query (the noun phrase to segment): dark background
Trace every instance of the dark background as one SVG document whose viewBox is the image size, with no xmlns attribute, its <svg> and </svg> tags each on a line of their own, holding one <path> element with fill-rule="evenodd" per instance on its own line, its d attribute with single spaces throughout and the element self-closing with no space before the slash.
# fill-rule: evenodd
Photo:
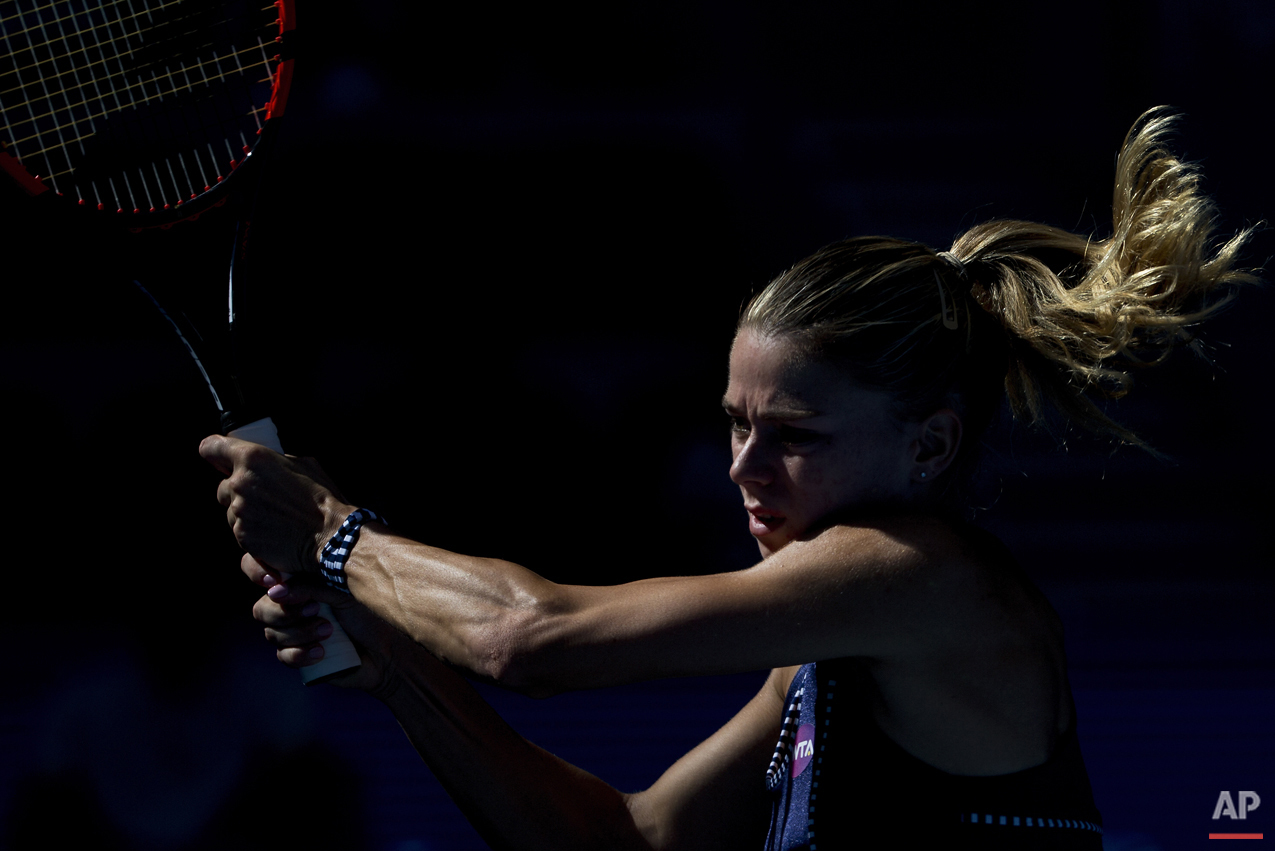
<svg viewBox="0 0 1275 851">
<path fill-rule="evenodd" d="M 354 501 L 381 509 L 405 533 L 461 551 L 514 559 L 558 581 L 610 584 L 650 575 L 739 569 L 755 558 L 729 465 L 720 399 L 734 318 L 747 295 L 799 258 L 843 235 L 885 233 L 945 248 L 964 227 L 994 217 L 1026 218 L 1106 235 L 1115 150 L 1143 109 L 1169 103 L 1184 114 L 1174 149 L 1201 164 L 1225 234 L 1268 217 L 1275 10 L 1259 2 L 885 5 L 801 2 L 770 8 L 706 1 L 519 8 L 379 2 L 301 6 L 297 81 L 258 215 L 245 334 L 254 355 L 251 389 L 268 400 L 290 450 L 318 455 Z M 2 345 L 8 467 L 4 701 L 0 702 L 0 837 L 16 850 L 63 838 L 125 848 L 276 847 L 280 841 L 397 851 L 474 848 L 479 844 L 377 703 L 329 688 L 304 690 L 261 643 L 210 472 L 194 451 L 217 420 L 190 362 L 128 281 L 137 274 L 213 291 L 222 286 L 230 244 L 216 216 L 104 257 L 98 245 L 58 237 L 15 196 L 3 196 L 7 325 Z M 1272 294 L 1253 287 L 1207 329 L 1213 364 L 1178 355 L 1111 411 L 1167 455 L 1168 461 L 1073 434 L 1049 440 L 1003 422 L 990 437 L 978 519 L 1008 542 L 1066 619 L 1082 741 L 1112 849 L 1203 847 L 1211 830 L 1268 831 L 1275 811 L 1275 637 L 1268 532 L 1270 467 L 1258 452 L 1270 421 Z M 761 675 L 663 683 L 536 701 L 488 692 L 519 731 L 624 789 L 639 789 L 746 701 Z M 1244 823 L 1210 820 L 1220 791 L 1256 790 L 1267 802 Z M 1274 241 L 1261 230 L 1246 261 L 1264 264 Z"/>
</svg>

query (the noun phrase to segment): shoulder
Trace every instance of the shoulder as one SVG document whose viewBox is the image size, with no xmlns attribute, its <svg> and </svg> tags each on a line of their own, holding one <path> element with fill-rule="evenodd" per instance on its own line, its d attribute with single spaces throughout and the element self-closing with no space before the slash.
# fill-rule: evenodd
<svg viewBox="0 0 1275 851">
<path fill-rule="evenodd" d="M 898 579 L 916 578 L 931 583 L 947 580 L 968 582 L 981 576 L 1001 573 L 1012 566 L 1012 558 L 995 537 L 974 527 L 936 516 L 900 514 L 892 515 L 881 514 L 850 519 L 826 527 L 803 540 L 794 542 L 780 554 L 789 562 L 817 562 L 833 567 Z"/>
<path fill-rule="evenodd" d="M 935 555 L 954 554 L 969 542 L 964 526 L 936 515 L 897 513 L 874 513 L 855 517 L 843 518 L 841 522 L 826 527 L 816 536 L 831 541 L 836 540 L 885 543 L 891 542 L 896 546 L 921 554 L 927 553 Z"/>
<path fill-rule="evenodd" d="M 1042 622 L 1053 619 L 1052 611 L 996 537 L 975 527 L 935 516 L 897 515 L 865 517 L 830 525 L 805 540 L 796 541 L 767 560 L 799 577 L 822 577 L 820 591 L 844 591 L 838 609 L 896 639 L 889 649 L 909 655 L 915 652 L 967 647 L 1038 629 Z"/>
</svg>

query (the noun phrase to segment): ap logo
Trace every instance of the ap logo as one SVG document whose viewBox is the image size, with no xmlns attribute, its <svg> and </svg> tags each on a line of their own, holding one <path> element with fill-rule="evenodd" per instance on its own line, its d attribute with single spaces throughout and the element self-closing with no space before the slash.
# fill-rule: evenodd
<svg viewBox="0 0 1275 851">
<path fill-rule="evenodd" d="M 1212 817 L 1215 821 L 1225 816 L 1231 819 L 1246 819 L 1249 812 L 1258 809 L 1261 801 L 1257 793 L 1253 791 L 1239 791 L 1237 794 L 1239 801 L 1238 813 L 1233 799 L 1229 791 L 1221 791 Z"/>
</svg>

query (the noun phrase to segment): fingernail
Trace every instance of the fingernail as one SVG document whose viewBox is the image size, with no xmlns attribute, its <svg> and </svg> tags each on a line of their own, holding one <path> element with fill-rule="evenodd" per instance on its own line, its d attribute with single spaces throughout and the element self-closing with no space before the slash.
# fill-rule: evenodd
<svg viewBox="0 0 1275 851">
<path fill-rule="evenodd" d="M 268 589 L 267 594 L 273 601 L 280 601 L 286 598 L 288 594 L 287 587 L 283 585 L 277 585 Z"/>
<path fill-rule="evenodd" d="M 325 638 L 331 635 L 333 631 L 333 626 L 329 623 L 324 623 L 318 627 L 317 633 L 321 638 Z"/>
<path fill-rule="evenodd" d="M 312 601 L 303 607 L 301 614 L 306 617 L 312 617 L 318 614 L 321 605 L 317 602 Z"/>
<path fill-rule="evenodd" d="M 278 579 L 272 575 L 267 574 L 262 578 L 262 583 L 265 587 L 270 588 L 278 584 Z"/>
<path fill-rule="evenodd" d="M 322 657 L 324 652 L 322 646 L 315 646 L 309 651 L 308 655 L 312 658 L 318 658 Z"/>
</svg>

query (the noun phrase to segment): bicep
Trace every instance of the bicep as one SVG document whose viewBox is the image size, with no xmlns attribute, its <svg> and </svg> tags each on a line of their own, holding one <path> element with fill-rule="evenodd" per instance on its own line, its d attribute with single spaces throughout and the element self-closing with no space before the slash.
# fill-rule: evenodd
<svg viewBox="0 0 1275 851">
<path fill-rule="evenodd" d="M 627 797 L 629 809 L 639 830 L 653 849 L 695 849 L 761 847 L 770 813 L 769 793 L 765 790 L 765 773 L 779 734 L 782 719 L 783 695 L 794 669 L 776 669 L 758 694 L 722 728 L 671 766 L 650 789 Z"/>
</svg>

